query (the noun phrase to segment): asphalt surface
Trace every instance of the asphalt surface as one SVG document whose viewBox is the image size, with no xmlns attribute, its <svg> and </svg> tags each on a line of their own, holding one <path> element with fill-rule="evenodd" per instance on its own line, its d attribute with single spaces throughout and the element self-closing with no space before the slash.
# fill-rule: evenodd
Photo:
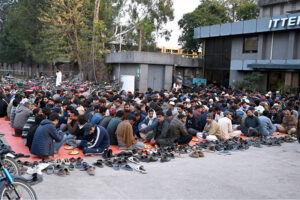
<svg viewBox="0 0 300 200">
<path fill-rule="evenodd" d="M 185 155 L 184 158 L 177 158 L 167 163 L 145 163 L 144 165 L 148 172 L 147 174 L 141 174 L 137 172 L 129 172 L 124 170 L 116 171 L 109 167 L 99 168 L 96 169 L 96 175 L 93 177 L 82 171 L 76 170 L 66 177 L 60 177 L 56 175 L 44 175 L 44 181 L 33 187 L 39 199 L 300 199 L 299 189 L 300 177 L 300 144 L 296 142 L 291 144 L 286 143 L 279 147 L 268 147 L 258 148 L 252 147 L 248 150 L 243 152 L 233 152 L 232 155 L 219 155 L 216 153 L 205 153 L 205 157 L 197 159 L 189 157 Z M 90 164 L 97 160 L 98 157 L 90 157 L 83 159 Z"/>
</svg>

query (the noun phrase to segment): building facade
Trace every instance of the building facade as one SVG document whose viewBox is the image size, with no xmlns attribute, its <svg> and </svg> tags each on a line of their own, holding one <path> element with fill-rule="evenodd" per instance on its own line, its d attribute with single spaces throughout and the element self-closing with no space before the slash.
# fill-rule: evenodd
<svg viewBox="0 0 300 200">
<path fill-rule="evenodd" d="M 286 87 L 299 88 L 300 64 L 300 1 L 284 0 L 261 0 L 257 3 L 260 7 L 260 17 L 256 19 L 216 25 L 194 28 L 194 39 L 202 39 L 205 41 L 204 58 L 204 75 L 209 81 L 225 85 L 228 84 L 234 86 L 237 81 L 241 81 L 249 74 L 255 70 L 263 74 L 263 78 L 259 86 L 263 89 L 277 89 L 281 87 Z"/>
<path fill-rule="evenodd" d="M 200 77 L 201 69 L 202 64 L 200 59 L 196 58 L 191 58 L 178 55 L 166 54 L 150 52 L 126 51 L 128 52 L 110 53 L 105 56 L 105 62 L 113 67 L 113 75 L 112 79 L 120 82 L 122 75 L 129 75 L 135 77 L 135 89 L 138 89 L 143 92 L 146 92 L 148 88 L 152 88 L 153 90 L 158 91 L 165 89 L 170 90 L 174 81 L 174 77 L 180 72 L 184 80 L 193 78 Z"/>
</svg>

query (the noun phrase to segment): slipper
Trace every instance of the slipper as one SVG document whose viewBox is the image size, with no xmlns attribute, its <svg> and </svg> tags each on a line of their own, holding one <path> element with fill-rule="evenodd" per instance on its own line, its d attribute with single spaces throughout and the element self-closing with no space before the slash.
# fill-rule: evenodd
<svg viewBox="0 0 300 200">
<path fill-rule="evenodd" d="M 55 167 L 56 166 L 62 165 L 62 160 L 60 159 L 56 159 L 54 163 Z"/>
<path fill-rule="evenodd" d="M 39 163 L 41 164 L 37 165 L 37 173 L 42 175 L 42 171 L 46 169 L 50 164 L 48 163 Z"/>
<path fill-rule="evenodd" d="M 55 169 L 53 165 L 49 166 L 44 170 L 46 170 L 46 174 L 49 175 L 50 175 L 54 173 L 54 169 Z"/>
<path fill-rule="evenodd" d="M 68 166 L 71 164 L 70 160 L 67 158 L 66 158 L 62 160 L 62 163 Z"/>
<path fill-rule="evenodd" d="M 103 161 L 104 160 L 100 159 L 96 161 L 97 162 L 92 164 L 97 167 L 102 168 L 104 167 L 103 162 Z"/>
<path fill-rule="evenodd" d="M 107 160 L 105 163 L 105 165 L 109 167 L 113 167 L 113 165 L 111 161 Z"/>
<path fill-rule="evenodd" d="M 133 157 L 129 157 L 128 160 L 129 161 L 135 164 L 139 164 L 140 162 L 137 158 Z"/>
<path fill-rule="evenodd" d="M 65 171 L 66 175 L 69 175 L 70 174 L 70 170 L 66 167 L 64 167 L 63 170 Z"/>
<path fill-rule="evenodd" d="M 43 181 L 43 176 L 39 174 L 35 173 L 31 175 L 23 176 L 23 177 L 27 183 L 31 184 L 29 185 L 34 185 L 39 183 Z"/>
<path fill-rule="evenodd" d="M 26 173 L 31 175 L 37 173 L 37 167 L 35 166 L 36 167 L 32 167 L 28 168 L 26 172 L 28 172 Z"/>
<path fill-rule="evenodd" d="M 121 168 L 128 171 L 133 171 L 133 169 L 130 165 L 126 164 L 127 165 L 122 165 Z"/>
<path fill-rule="evenodd" d="M 75 164 L 75 168 L 79 169 L 82 168 L 82 163 L 77 161 Z"/>
<path fill-rule="evenodd" d="M 73 157 L 71 159 L 70 157 L 70 162 L 73 163 L 77 160 Z"/>
<path fill-rule="evenodd" d="M 108 149 L 104 150 L 104 151 L 102 155 L 103 158 L 111 158 L 113 156 L 112 151 L 111 149 Z"/>
<path fill-rule="evenodd" d="M 87 162 L 83 162 L 81 166 L 80 171 L 86 171 L 88 167 L 89 166 Z"/>
<path fill-rule="evenodd" d="M 135 170 L 143 174 L 146 174 L 148 172 L 144 169 L 143 165 L 139 165 L 135 167 Z"/>
<path fill-rule="evenodd" d="M 69 165 L 69 170 L 72 171 L 76 168 L 75 167 L 72 163 Z"/>
<path fill-rule="evenodd" d="M 72 150 L 76 148 L 72 146 L 71 146 L 65 146 L 64 149 L 67 150 Z"/>
<path fill-rule="evenodd" d="M 73 150 L 68 153 L 70 155 L 78 155 L 79 153 L 79 151 L 77 150 Z"/>
<path fill-rule="evenodd" d="M 113 169 L 116 170 L 120 170 L 120 164 L 122 163 L 118 162 L 114 164 L 113 165 Z"/>
<path fill-rule="evenodd" d="M 219 155 L 231 155 L 231 153 L 229 151 L 225 150 L 218 152 Z"/>
<path fill-rule="evenodd" d="M 67 175 L 65 170 L 63 169 L 65 168 L 60 168 L 59 170 L 55 171 L 55 174 L 59 176 L 65 177 Z"/>
<path fill-rule="evenodd" d="M 26 161 L 22 164 L 26 166 L 31 166 L 31 163 L 28 161 Z"/>
<path fill-rule="evenodd" d="M 89 165 L 87 168 L 86 172 L 87 170 L 87 172 L 90 176 L 94 176 L 95 174 L 95 167 Z"/>
</svg>

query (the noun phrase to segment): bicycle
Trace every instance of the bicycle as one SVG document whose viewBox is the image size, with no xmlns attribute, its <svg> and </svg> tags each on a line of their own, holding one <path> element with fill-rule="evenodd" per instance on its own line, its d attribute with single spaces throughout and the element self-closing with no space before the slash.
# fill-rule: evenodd
<svg viewBox="0 0 300 200">
<path fill-rule="evenodd" d="M 13 154 L 14 153 L 8 153 L 4 155 L 3 164 L 8 170 L 11 175 L 21 176 L 19 175 L 21 175 L 21 171 L 18 163 L 16 162 L 15 157 Z M 0 140 L 0 146 L 1 146 L 5 145 L 1 139 Z M 0 177 L 3 177 L 3 173 L 0 173 Z"/>
<path fill-rule="evenodd" d="M 27 199 L 36 200 L 37 198 L 36 194 L 35 192 L 30 185 L 27 184 L 22 178 L 22 177 L 13 176 L 10 174 L 8 169 L 4 167 L 3 160 L 5 159 L 5 155 L 9 153 L 11 151 L 10 147 L 4 144 L 0 146 L 0 168 L 4 176 L 4 178 L 0 177 L 0 199 L 3 200 L 7 200 L 5 199 L 12 200 L 16 199 L 19 200 Z"/>
</svg>

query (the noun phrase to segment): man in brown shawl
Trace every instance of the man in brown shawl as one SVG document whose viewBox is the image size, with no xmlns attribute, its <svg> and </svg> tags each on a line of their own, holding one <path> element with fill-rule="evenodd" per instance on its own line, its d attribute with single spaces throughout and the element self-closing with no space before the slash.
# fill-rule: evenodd
<svg viewBox="0 0 300 200">
<path fill-rule="evenodd" d="M 133 130 L 132 126 L 135 122 L 136 121 L 135 116 L 131 116 L 126 120 L 122 121 L 118 126 L 116 132 L 118 143 L 118 148 L 121 149 L 144 149 L 144 144 L 141 142 L 137 142 L 133 134 Z"/>
</svg>

